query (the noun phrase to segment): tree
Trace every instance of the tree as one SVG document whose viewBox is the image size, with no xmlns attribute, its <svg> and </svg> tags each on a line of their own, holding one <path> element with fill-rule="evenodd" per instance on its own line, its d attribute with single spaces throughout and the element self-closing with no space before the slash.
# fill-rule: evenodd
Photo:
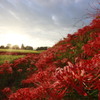
<svg viewBox="0 0 100 100">
<path fill-rule="evenodd" d="M 11 44 L 7 44 L 6 49 L 10 49 L 12 46 Z"/>
<path fill-rule="evenodd" d="M 25 49 L 25 47 L 23 43 L 21 46 L 21 49 Z"/>
<path fill-rule="evenodd" d="M 28 50 L 33 50 L 33 47 L 31 46 L 26 46 L 25 49 Z"/>
<path fill-rule="evenodd" d="M 35 50 L 47 50 L 49 48 L 47 47 L 39 47 Z"/>
<path fill-rule="evenodd" d="M 18 45 L 14 45 L 13 47 L 12 45 L 12 49 L 19 49 L 19 46 Z"/>
<path fill-rule="evenodd" d="M 0 49 L 4 49 L 5 48 L 3 44 L 2 46 L 1 44 Z"/>
</svg>

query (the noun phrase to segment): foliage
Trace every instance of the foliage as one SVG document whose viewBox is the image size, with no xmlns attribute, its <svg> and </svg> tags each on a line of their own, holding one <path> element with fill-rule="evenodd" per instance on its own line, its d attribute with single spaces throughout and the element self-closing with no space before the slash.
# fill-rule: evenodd
<svg viewBox="0 0 100 100">
<path fill-rule="evenodd" d="M 39 47 L 35 50 L 47 50 L 49 48 L 47 47 Z"/>
<path fill-rule="evenodd" d="M 20 48 L 18 45 L 15 45 L 7 44 L 6 48 L 3 44 L 2 46 L 1 44 L 0 49 L 13 49 L 20 50 L 18 49 L 27 50 L 33 50 L 33 47 L 31 46 L 27 46 L 25 47 L 23 43 Z"/>
</svg>

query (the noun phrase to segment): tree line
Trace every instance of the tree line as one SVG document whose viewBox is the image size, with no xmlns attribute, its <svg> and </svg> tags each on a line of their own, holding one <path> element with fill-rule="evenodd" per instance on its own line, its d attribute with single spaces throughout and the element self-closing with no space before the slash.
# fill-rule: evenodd
<svg viewBox="0 0 100 100">
<path fill-rule="evenodd" d="M 0 49 L 16 49 L 29 50 L 33 50 L 33 47 L 31 46 L 24 46 L 24 44 L 21 45 L 21 47 L 17 46 L 19 45 L 14 45 L 8 44 L 6 46 L 2 45 L 1 44 Z M 37 47 L 36 50 L 46 50 L 50 47 L 45 47 L 47 46 L 43 47 Z"/>
<path fill-rule="evenodd" d="M 8 44 L 6 46 L 2 45 L 1 44 L 0 49 L 18 49 L 29 50 L 33 50 L 33 47 L 31 46 L 24 46 L 24 44 L 21 45 L 21 47 L 17 46 L 19 45 L 14 45 Z"/>
</svg>

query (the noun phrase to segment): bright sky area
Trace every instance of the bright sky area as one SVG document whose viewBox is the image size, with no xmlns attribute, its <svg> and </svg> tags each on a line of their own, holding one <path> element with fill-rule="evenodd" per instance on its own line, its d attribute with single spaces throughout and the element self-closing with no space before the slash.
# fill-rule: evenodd
<svg viewBox="0 0 100 100">
<path fill-rule="evenodd" d="M 56 43 L 62 38 L 67 36 L 67 34 L 75 32 L 78 29 L 90 23 L 91 19 L 90 18 L 86 19 L 85 20 L 86 13 L 87 15 L 90 10 L 91 12 L 91 7 L 95 6 L 97 2 L 97 0 L 0 0 L 0 45 L 6 45 L 9 43 L 13 45 L 19 45 L 23 44 L 26 46 L 28 45 L 33 47 L 34 48 L 42 46 L 52 46 Z"/>
</svg>

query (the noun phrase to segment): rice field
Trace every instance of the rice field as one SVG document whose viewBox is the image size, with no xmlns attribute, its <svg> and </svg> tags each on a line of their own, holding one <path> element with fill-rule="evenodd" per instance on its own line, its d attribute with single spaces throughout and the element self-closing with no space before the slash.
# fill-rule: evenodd
<svg viewBox="0 0 100 100">
<path fill-rule="evenodd" d="M 38 50 L 40 51 L 32 50 L 21 50 L 9 49 L 0 49 L 0 52 L 10 52 L 23 53 L 40 53 L 44 51 L 45 50 Z"/>
</svg>

